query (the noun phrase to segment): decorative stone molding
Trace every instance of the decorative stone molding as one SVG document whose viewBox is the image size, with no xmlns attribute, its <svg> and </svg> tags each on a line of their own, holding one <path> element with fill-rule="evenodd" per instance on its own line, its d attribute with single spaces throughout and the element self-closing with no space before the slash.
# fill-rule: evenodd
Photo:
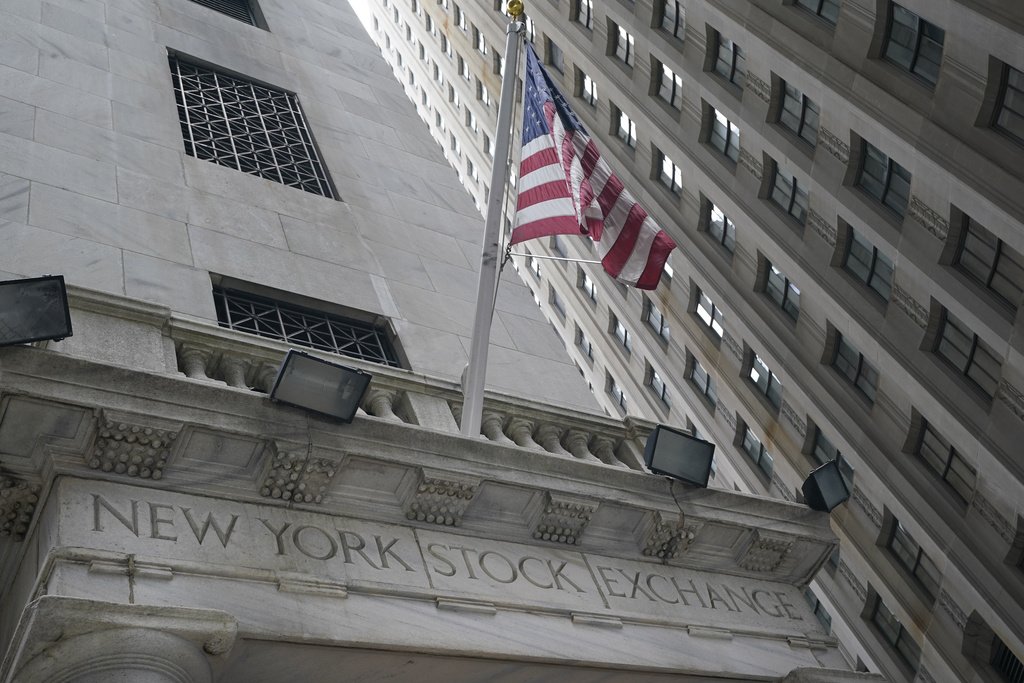
<svg viewBox="0 0 1024 683">
<path fill-rule="evenodd" d="M 165 465 L 178 434 L 177 432 L 110 420 L 104 420 L 99 428 L 95 444 L 86 456 L 86 462 L 90 468 L 144 479 L 149 478 L 155 480 L 162 478 Z"/>
<path fill-rule="evenodd" d="M 37 502 L 41 486 L 19 481 L 10 475 L 0 475 L 0 532 L 0 536 L 10 536 L 14 542 L 22 542 L 30 524 Z"/>
<path fill-rule="evenodd" d="M 614 442 L 611 438 L 597 435 L 592 438 L 589 445 L 590 451 L 602 462 L 611 466 L 629 469 L 628 465 L 617 458 L 615 453 Z"/>
<path fill-rule="evenodd" d="M 214 377 L 223 381 L 229 386 L 236 388 L 248 389 L 246 379 L 249 368 L 249 360 L 232 355 L 224 354 L 219 359 L 214 373 Z"/>
<path fill-rule="evenodd" d="M 690 548 L 697 534 L 705 524 L 704 520 L 685 521 L 681 518 L 677 519 L 660 511 L 652 512 L 655 521 L 641 545 L 641 551 L 643 555 L 667 560 L 676 559 L 682 555 Z"/>
<path fill-rule="evenodd" d="M 747 89 L 751 91 L 760 99 L 766 103 L 770 104 L 771 98 L 771 88 L 769 83 L 748 71 L 746 78 Z"/>
<path fill-rule="evenodd" d="M 589 450 L 590 435 L 586 432 L 576 429 L 570 429 L 565 432 L 562 441 L 565 448 L 577 459 L 589 462 L 599 463 L 602 461 Z"/>
<path fill-rule="evenodd" d="M 480 484 L 479 479 L 454 478 L 446 474 L 435 473 L 424 470 L 414 494 L 407 500 L 405 513 L 407 519 L 449 526 L 461 526 L 465 510 L 474 497 Z"/>
<path fill-rule="evenodd" d="M 790 492 L 788 488 L 778 475 L 773 473 L 772 478 L 772 483 L 779 493 L 782 498 L 790 502 L 795 502 L 795 496 Z"/>
<path fill-rule="evenodd" d="M 301 503 L 321 503 L 339 467 L 339 463 L 333 460 L 324 458 L 315 458 L 303 453 L 278 452 L 274 455 L 260 491 L 263 496 Z"/>
<path fill-rule="evenodd" d="M 837 229 L 832 225 L 823 217 L 812 209 L 809 209 L 807 221 L 814 231 L 826 241 L 830 246 L 835 247 L 837 243 L 838 235 Z"/>
<path fill-rule="evenodd" d="M 508 444 L 515 443 L 503 433 L 503 416 L 497 413 L 488 411 L 482 413 L 481 432 L 491 441 Z"/>
<path fill-rule="evenodd" d="M 840 575 L 844 578 L 854 591 L 861 602 L 866 601 L 867 597 L 867 593 L 865 588 L 853 573 L 849 566 L 845 562 L 841 560 L 838 567 Z"/>
<path fill-rule="evenodd" d="M 1024 420 L 1024 394 L 1008 383 L 1005 378 L 1000 381 L 997 393 L 998 398 L 1019 418 Z"/>
<path fill-rule="evenodd" d="M 915 299 L 912 296 L 909 292 L 895 283 L 892 289 L 892 299 L 897 306 L 921 328 L 926 328 L 928 321 L 928 312 L 926 308 Z"/>
<path fill-rule="evenodd" d="M 978 511 L 982 518 L 991 525 L 1007 543 L 1012 543 L 1014 539 L 1014 534 L 1012 526 L 984 496 L 980 491 L 976 491 L 973 499 L 972 504 Z"/>
<path fill-rule="evenodd" d="M 857 486 L 854 486 L 852 493 L 852 498 L 865 513 L 873 524 L 880 529 L 884 518 L 882 514 L 867 497 L 865 493 Z"/>
<path fill-rule="evenodd" d="M 720 401 L 719 401 L 716 412 L 722 415 L 727 424 L 733 429 L 735 430 L 737 426 L 737 422 L 735 413 Z"/>
<path fill-rule="evenodd" d="M 819 144 L 827 151 L 840 161 L 843 165 L 847 165 L 849 161 L 851 152 L 850 146 L 834 133 L 824 128 L 820 128 L 818 136 Z"/>
<path fill-rule="evenodd" d="M 518 446 L 535 450 L 543 450 L 543 447 L 533 439 L 533 433 L 535 426 L 532 422 L 521 418 L 512 418 L 509 422 L 506 429 L 506 433 L 513 441 Z"/>
<path fill-rule="evenodd" d="M 368 413 L 376 417 L 392 421 L 404 422 L 394 411 L 394 407 L 397 403 L 398 399 L 398 392 L 377 388 L 371 388 L 364 399 L 361 407 Z"/>
<path fill-rule="evenodd" d="M 592 500 L 567 496 L 553 492 L 548 492 L 548 503 L 541 514 L 533 535 L 536 539 L 572 545 L 580 545 L 585 530 L 598 506 L 597 502 Z"/>
<path fill-rule="evenodd" d="M 930 232 L 941 240 L 945 240 L 948 234 L 949 229 L 949 225 L 948 221 L 935 211 L 922 202 L 917 196 L 911 195 L 908 213 L 913 218 L 920 222 Z"/>
<path fill-rule="evenodd" d="M 209 350 L 192 346 L 188 344 L 182 344 L 178 351 L 178 356 L 179 366 L 181 370 L 188 378 L 192 379 L 209 380 L 206 369 L 212 355 Z"/>
<path fill-rule="evenodd" d="M 935 683 L 934 679 L 923 665 L 920 665 L 918 669 L 917 675 L 914 680 L 914 683 Z"/>
<path fill-rule="evenodd" d="M 795 409 L 787 402 L 784 399 L 781 404 L 780 412 L 793 426 L 802 438 L 806 436 L 807 428 L 805 421 L 801 420 Z"/>
<path fill-rule="evenodd" d="M 747 570 L 761 572 L 771 572 L 777 569 L 792 548 L 793 543 L 790 539 L 768 536 L 758 529 L 754 538 L 743 557 L 739 560 L 739 565 Z"/>
<path fill-rule="evenodd" d="M 759 181 L 762 179 L 763 173 L 762 162 L 755 158 L 750 152 L 741 147 L 739 155 L 739 164 L 745 168 Z"/>
<path fill-rule="evenodd" d="M 963 610 L 959 607 L 954 600 L 945 590 L 941 590 L 938 599 L 939 603 L 942 607 L 950 616 L 961 631 L 965 628 L 967 621 L 967 617 Z"/>
<path fill-rule="evenodd" d="M 736 339 L 731 336 L 728 332 L 724 332 L 722 338 L 723 341 L 730 352 L 736 359 L 742 362 L 743 356 L 742 347 Z"/>
<path fill-rule="evenodd" d="M 561 446 L 561 430 L 556 426 L 552 424 L 546 424 L 538 427 L 534 433 L 534 440 L 543 447 L 543 449 L 554 455 L 564 457 L 573 457 L 572 454 Z"/>
</svg>

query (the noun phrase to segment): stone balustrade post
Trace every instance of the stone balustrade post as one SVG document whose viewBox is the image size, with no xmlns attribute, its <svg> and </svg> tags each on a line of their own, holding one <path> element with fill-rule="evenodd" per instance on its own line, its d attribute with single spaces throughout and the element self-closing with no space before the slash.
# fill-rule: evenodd
<svg viewBox="0 0 1024 683">
<path fill-rule="evenodd" d="M 506 433 L 513 441 L 518 446 L 535 450 L 544 450 L 533 438 L 534 425 L 530 421 L 520 418 L 514 418 L 510 419 L 506 427 Z"/>
<path fill-rule="evenodd" d="M 577 429 L 568 429 L 562 439 L 562 443 L 569 452 L 576 458 L 584 461 L 597 463 L 601 461 L 588 449 L 589 434 Z"/>
<path fill-rule="evenodd" d="M 482 416 L 481 431 L 490 441 L 507 444 L 515 443 L 505 435 L 502 428 L 503 424 L 503 418 L 500 414 L 489 411 L 485 411 Z"/>
<path fill-rule="evenodd" d="M 561 431 L 556 425 L 546 424 L 538 427 L 534 434 L 534 440 L 542 446 L 545 450 L 554 455 L 561 457 L 573 457 L 571 453 L 563 448 L 560 443 Z"/>
<path fill-rule="evenodd" d="M 181 367 L 186 376 L 191 379 L 197 379 L 204 380 L 209 379 L 207 372 L 207 367 L 211 357 L 211 351 L 183 344 L 178 355 Z"/>
<path fill-rule="evenodd" d="M 617 459 L 614 449 L 614 441 L 610 438 L 603 436 L 595 435 L 590 442 L 590 451 L 601 461 L 606 464 L 616 467 L 628 469 L 626 464 Z"/>
<path fill-rule="evenodd" d="M 238 357 L 225 354 L 221 358 L 218 364 L 218 374 L 223 381 L 229 386 L 237 388 L 247 389 L 246 378 L 246 373 L 249 365 L 248 361 Z"/>
</svg>

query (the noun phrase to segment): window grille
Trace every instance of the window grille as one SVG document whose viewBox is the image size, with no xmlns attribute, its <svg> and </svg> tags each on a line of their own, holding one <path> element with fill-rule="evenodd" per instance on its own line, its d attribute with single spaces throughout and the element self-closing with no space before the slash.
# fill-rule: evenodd
<svg viewBox="0 0 1024 683">
<path fill-rule="evenodd" d="M 368 323 L 239 291 L 216 286 L 213 291 L 219 324 L 223 327 L 263 337 L 395 367 L 400 367 L 396 352 L 386 332 Z"/>
<path fill-rule="evenodd" d="M 812 146 L 816 145 L 819 123 L 819 110 L 816 104 L 797 89 L 786 83 L 782 83 L 783 98 L 778 121 L 785 127 Z"/>
<path fill-rule="evenodd" d="M 172 57 L 170 65 L 186 154 L 333 199 L 334 193 L 295 95 L 196 66 Z"/>
<path fill-rule="evenodd" d="M 808 210 L 808 190 L 796 179 L 795 175 L 789 173 L 780 167 L 777 163 L 773 162 L 773 179 L 769 197 L 776 204 L 784 211 L 797 220 L 801 225 L 805 224 Z"/>
<path fill-rule="evenodd" d="M 945 31 L 898 4 L 892 3 L 890 7 L 890 18 L 889 33 L 884 53 L 887 59 L 911 72 L 932 86 L 936 84 L 942 58 Z"/>
<path fill-rule="evenodd" d="M 708 217 L 706 226 L 706 230 L 714 239 L 731 253 L 735 251 L 735 227 L 732 221 L 725 216 L 721 209 L 712 202 L 708 201 Z"/>
<path fill-rule="evenodd" d="M 860 234 L 851 229 L 849 243 L 843 265 L 850 272 L 867 285 L 883 299 L 888 300 L 891 292 L 894 267 L 893 262 L 876 248 Z"/>
<path fill-rule="evenodd" d="M 840 0 L 796 0 L 796 4 L 804 8 L 832 25 L 836 24 L 838 17 L 840 4 Z"/>
<path fill-rule="evenodd" d="M 971 500 L 976 481 L 976 471 L 928 422 L 923 427 L 916 451 L 916 455 L 949 486 L 964 506 Z"/>
<path fill-rule="evenodd" d="M 1007 683 L 1024 683 L 1024 663 L 1010 651 L 1004 642 L 999 638 L 995 636 L 992 650 L 992 654 L 990 662 L 992 666 L 1003 679 Z"/>
<path fill-rule="evenodd" d="M 258 25 L 253 11 L 248 0 L 192 0 L 198 4 L 207 7 L 213 10 L 229 16 L 243 22 L 254 26 Z"/>
<path fill-rule="evenodd" d="M 860 173 L 857 184 L 872 196 L 894 211 L 902 217 L 905 215 L 908 203 L 912 178 L 911 173 L 890 158 L 873 145 L 865 141 L 861 161 Z"/>
</svg>

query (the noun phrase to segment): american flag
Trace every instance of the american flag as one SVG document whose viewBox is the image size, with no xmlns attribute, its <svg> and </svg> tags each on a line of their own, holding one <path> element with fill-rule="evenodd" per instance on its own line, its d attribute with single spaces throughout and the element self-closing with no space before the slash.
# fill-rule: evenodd
<svg viewBox="0 0 1024 683">
<path fill-rule="evenodd" d="M 559 234 L 588 234 L 594 241 L 606 272 L 621 282 L 642 289 L 656 289 L 669 254 L 677 246 L 635 200 L 612 172 L 583 126 L 550 78 L 531 45 L 527 43 L 527 71 L 525 77 L 523 140 L 516 218 L 511 240 L 512 244 L 535 238 Z"/>
</svg>

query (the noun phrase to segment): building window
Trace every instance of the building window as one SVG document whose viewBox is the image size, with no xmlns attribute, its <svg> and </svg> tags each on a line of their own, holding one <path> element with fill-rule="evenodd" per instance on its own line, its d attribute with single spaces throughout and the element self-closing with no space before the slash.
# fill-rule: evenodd
<svg viewBox="0 0 1024 683">
<path fill-rule="evenodd" d="M 381 33 L 380 24 L 378 17 L 373 16 L 372 22 L 373 30 L 378 33 Z"/>
<path fill-rule="evenodd" d="M 773 473 L 773 458 L 760 441 L 754 435 L 748 427 L 746 427 L 744 436 L 741 444 L 744 451 L 757 467 L 770 479 Z"/>
<path fill-rule="evenodd" d="M 773 177 L 769 197 L 772 201 L 801 224 L 805 224 L 808 207 L 808 191 L 794 176 L 782 168 L 777 163 L 773 161 Z"/>
<path fill-rule="evenodd" d="M 937 597 L 941 575 L 937 567 L 898 520 L 893 520 L 893 527 L 886 546 L 899 562 L 921 585 L 932 599 Z"/>
<path fill-rule="evenodd" d="M 442 134 L 446 131 L 446 127 L 444 119 L 439 110 L 435 115 L 435 120 L 436 126 Z"/>
<path fill-rule="evenodd" d="M 685 35 L 685 9 L 678 0 L 664 0 L 661 4 L 660 27 L 679 40 L 683 40 Z"/>
<path fill-rule="evenodd" d="M 682 180 L 681 169 L 667 156 L 659 152 L 660 159 L 661 158 L 659 179 L 660 183 L 676 195 L 681 195 L 682 186 L 681 185 Z"/>
<path fill-rule="evenodd" d="M 894 267 L 892 261 L 878 250 L 862 235 L 850 228 L 849 235 L 849 242 L 843 263 L 844 267 L 884 299 L 888 301 L 891 291 Z"/>
<path fill-rule="evenodd" d="M 845 337 L 837 333 L 838 337 L 835 353 L 832 362 L 832 366 L 858 389 L 873 404 L 877 393 L 878 371 L 869 363 L 865 360 L 864 356 L 847 341 Z"/>
<path fill-rule="evenodd" d="M 539 267 L 539 260 L 534 257 L 533 255 L 529 255 L 527 259 L 527 267 L 537 280 L 542 280 L 540 265 Z"/>
<path fill-rule="evenodd" d="M 990 399 L 994 397 L 1001 373 L 1001 361 L 990 346 L 971 331 L 969 327 L 954 316 L 947 310 L 943 310 L 940 330 L 934 351 L 954 368 L 969 379 Z"/>
<path fill-rule="evenodd" d="M 748 376 L 750 380 L 775 409 L 779 409 L 781 405 L 781 384 L 777 377 L 757 354 L 753 354 L 750 370 Z"/>
<path fill-rule="evenodd" d="M 451 43 L 445 35 L 441 35 L 441 45 L 443 53 L 450 59 L 453 58 L 453 52 Z"/>
<path fill-rule="evenodd" d="M 458 66 L 460 75 L 469 83 L 472 79 L 471 74 L 468 62 L 460 55 L 458 57 Z"/>
<path fill-rule="evenodd" d="M 455 5 L 455 22 L 459 29 L 466 33 L 467 30 L 467 23 L 465 14 L 461 8 L 457 5 Z"/>
<path fill-rule="evenodd" d="M 461 158 L 462 155 L 461 144 L 458 138 L 452 133 L 451 140 L 451 150 L 455 153 L 457 157 Z"/>
<path fill-rule="evenodd" d="M 920 660 L 920 647 L 910 636 L 897 618 L 880 597 L 877 596 L 871 619 L 886 642 L 893 646 L 899 654 L 913 670 L 917 670 Z"/>
<path fill-rule="evenodd" d="M 668 342 L 670 338 L 670 331 L 667 319 L 654 303 L 649 300 L 647 302 L 645 320 L 650 327 L 663 341 Z"/>
<path fill-rule="evenodd" d="M 596 84 L 591 77 L 585 74 L 582 74 L 582 84 L 581 97 L 592 107 L 596 107 L 598 98 Z"/>
<path fill-rule="evenodd" d="M 476 50 L 482 55 L 486 56 L 487 50 L 486 40 L 484 34 L 478 28 L 474 27 L 474 42 Z"/>
<path fill-rule="evenodd" d="M 723 316 L 722 311 L 698 288 L 696 294 L 696 303 L 695 312 L 698 316 L 717 338 L 721 338 L 723 334 L 722 320 Z"/>
<path fill-rule="evenodd" d="M 574 20 L 588 30 L 592 30 L 593 26 L 593 0 L 577 0 L 575 7 L 575 13 Z"/>
<path fill-rule="evenodd" d="M 610 375 L 608 377 L 608 392 L 613 398 L 615 402 L 623 412 L 627 412 L 627 398 L 623 391 L 616 383 Z"/>
<path fill-rule="evenodd" d="M 852 465 L 831 442 L 825 437 L 820 428 L 815 428 L 814 440 L 811 452 L 813 458 L 817 461 L 819 465 L 823 465 L 833 460 L 837 462 L 841 473 L 852 490 L 854 470 Z M 838 555 L 836 557 L 838 563 Z"/>
<path fill-rule="evenodd" d="M 710 402 L 712 406 L 717 406 L 717 386 L 715 382 L 698 361 L 694 359 L 692 368 L 690 372 L 690 380 L 697 388 L 699 392 Z"/>
<path fill-rule="evenodd" d="M 716 33 L 716 55 L 713 70 L 729 82 L 741 88 L 745 86 L 745 56 L 743 50 L 732 41 Z"/>
<path fill-rule="evenodd" d="M 615 25 L 616 32 L 615 33 L 614 55 L 625 64 L 631 67 L 633 66 L 634 52 L 634 38 L 623 27 Z"/>
<path fill-rule="evenodd" d="M 627 354 L 631 353 L 631 335 L 629 331 L 618 318 L 614 318 L 613 332 L 619 343 L 626 352 Z"/>
<path fill-rule="evenodd" d="M 635 122 L 627 115 L 622 110 L 618 110 L 618 128 L 616 133 L 620 140 L 621 140 L 631 148 L 635 148 L 637 143 L 637 130 Z"/>
<path fill-rule="evenodd" d="M 477 93 L 478 98 L 485 107 L 489 107 L 491 105 L 491 101 L 488 89 L 486 87 L 483 82 L 478 80 L 477 83 L 478 86 Z"/>
<path fill-rule="evenodd" d="M 471 129 L 474 133 L 478 132 L 478 124 L 475 115 L 471 110 L 467 108 L 466 117 L 466 126 Z"/>
<path fill-rule="evenodd" d="M 534 23 L 531 17 L 527 16 L 525 20 L 526 36 L 526 40 L 531 43 L 534 43 L 536 40 L 536 28 Z"/>
<path fill-rule="evenodd" d="M 967 505 L 972 497 L 976 482 L 976 470 L 928 423 L 924 423 L 915 453 L 924 463 L 948 485 L 963 505 Z"/>
<path fill-rule="evenodd" d="M 819 125 L 819 110 L 817 105 L 797 89 L 787 83 L 782 82 L 782 92 L 783 96 L 778 119 L 779 123 L 813 147 L 816 143 Z"/>
<path fill-rule="evenodd" d="M 991 290 L 1009 305 L 1015 308 L 1020 305 L 1024 288 L 1024 256 L 1007 246 L 993 234 L 969 217 L 965 216 L 956 264 L 959 269 L 987 288 Z"/>
<path fill-rule="evenodd" d="M 657 371 L 651 368 L 648 384 L 651 389 L 667 408 L 671 408 L 671 401 L 669 392 L 665 383 Z"/>
<path fill-rule="evenodd" d="M 889 31 L 884 52 L 885 58 L 911 72 L 933 87 L 936 83 L 942 58 L 945 31 L 908 10 L 893 2 L 890 6 Z"/>
<path fill-rule="evenodd" d="M 995 127 L 1005 132 L 1016 139 L 1019 143 L 1024 143 L 1024 72 L 1006 65 L 1004 73 L 1001 95 L 994 123 Z"/>
<path fill-rule="evenodd" d="M 796 0 L 796 4 L 802 7 L 831 24 L 835 25 L 837 21 L 839 12 L 840 0 Z"/>
<path fill-rule="evenodd" d="M 562 258 L 567 258 L 567 249 L 564 240 L 558 235 L 552 235 L 550 243 L 550 248 Z"/>
<path fill-rule="evenodd" d="M 596 285 L 592 279 L 584 272 L 580 271 L 579 287 L 587 296 L 592 302 L 596 303 L 597 299 Z"/>
<path fill-rule="evenodd" d="M 902 217 L 905 216 L 909 198 L 911 179 L 911 173 L 891 159 L 870 143 L 863 141 L 864 147 L 861 158 L 861 167 L 857 184 L 869 194 L 890 208 Z"/>
<path fill-rule="evenodd" d="M 589 360 L 594 361 L 594 352 L 593 345 L 581 329 L 577 328 L 577 344 L 583 351 Z"/>
<path fill-rule="evenodd" d="M 461 108 L 461 101 L 460 97 L 458 93 L 453 86 L 449 85 L 449 99 L 455 109 L 458 110 Z"/>
<path fill-rule="evenodd" d="M 672 278 L 674 277 L 674 270 L 670 262 L 670 257 L 671 256 L 667 257 L 663 267 L 663 273 L 662 271 L 663 278 L 667 286 L 671 285 Z"/>
<path fill-rule="evenodd" d="M 804 597 L 807 603 L 812 610 L 815 616 L 823 626 L 826 634 L 831 634 L 831 617 L 829 613 L 817 598 L 812 589 L 808 586 L 804 592 Z"/>
<path fill-rule="evenodd" d="M 662 64 L 659 78 L 658 91 L 658 96 L 675 109 L 680 109 L 682 102 L 682 88 L 683 82 L 681 76 L 676 75 L 667 65 Z"/>
<path fill-rule="evenodd" d="M 556 290 L 552 289 L 551 292 L 551 302 L 553 307 L 558 313 L 563 320 L 566 318 L 566 309 L 564 301 L 560 296 Z"/>
<path fill-rule="evenodd" d="M 436 30 L 434 21 L 430 15 L 427 15 L 425 21 L 426 29 L 428 33 L 432 35 L 436 35 Z"/>
<path fill-rule="evenodd" d="M 219 324 L 223 327 L 263 337 L 395 367 L 400 367 L 396 352 L 386 332 L 368 323 L 317 310 L 218 286 L 214 286 L 213 293 Z"/>
<path fill-rule="evenodd" d="M 449 9 L 449 0 L 438 0 L 438 4 L 442 7 L 443 10 L 447 12 Z"/>
<path fill-rule="evenodd" d="M 417 16 L 422 16 L 423 12 L 422 13 L 422 8 L 418 0 L 412 0 L 411 4 L 412 10 Z"/>
<path fill-rule="evenodd" d="M 552 40 L 548 37 L 547 41 L 548 53 L 548 63 L 559 73 L 564 74 L 564 56 L 560 47 Z"/>
<path fill-rule="evenodd" d="M 714 117 L 708 138 L 708 142 L 722 153 L 734 163 L 738 160 L 740 131 L 737 126 L 731 122 L 718 110 L 711 108 L 710 112 Z"/>
<path fill-rule="evenodd" d="M 706 226 L 706 231 L 710 235 L 730 253 L 735 252 L 735 227 L 732 221 L 725 216 L 721 209 L 712 202 L 708 201 L 707 210 L 708 214 Z"/>
<path fill-rule="evenodd" d="M 768 261 L 764 286 L 764 293 L 795 321 L 799 314 L 800 290 L 772 264 Z"/>
<path fill-rule="evenodd" d="M 439 65 L 435 61 L 433 64 L 433 75 L 434 79 L 438 84 L 439 86 L 443 86 L 444 82 L 443 74 Z"/>
<path fill-rule="evenodd" d="M 188 155 L 326 197 L 334 198 L 332 187 L 295 95 L 190 64 L 171 57 L 170 66 L 185 150 Z"/>
<path fill-rule="evenodd" d="M 1006 683 L 1021 683 L 1024 679 L 1024 663 L 1008 649 L 1006 645 L 998 636 L 994 636 L 990 664 Z"/>
</svg>

